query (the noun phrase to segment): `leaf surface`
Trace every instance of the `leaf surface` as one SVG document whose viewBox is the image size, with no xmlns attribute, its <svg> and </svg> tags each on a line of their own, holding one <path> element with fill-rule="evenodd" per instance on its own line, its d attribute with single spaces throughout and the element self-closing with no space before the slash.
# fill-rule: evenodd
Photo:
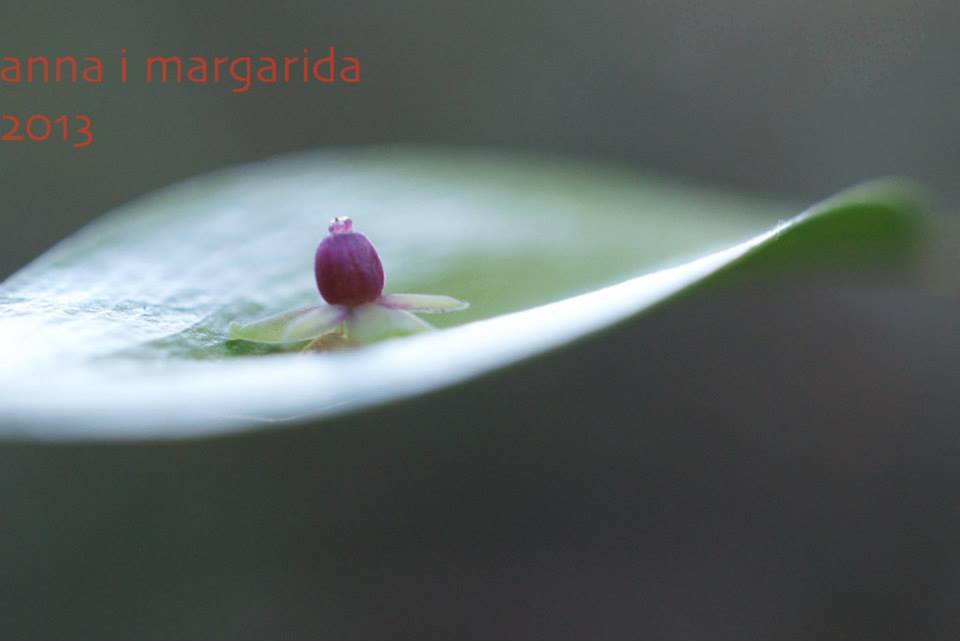
<svg viewBox="0 0 960 641">
<path fill-rule="evenodd" d="M 739 265 L 763 272 L 799 259 L 848 259 L 905 246 L 912 237 L 913 203 L 895 183 L 854 189 L 784 222 L 785 206 L 578 162 L 469 151 L 418 149 L 363 149 L 299 155 L 204 176 L 151 195 L 111 213 L 60 244 L 0 285 L 0 435 L 9 438 L 117 439 L 187 437 L 243 430 L 287 420 L 313 420 L 425 392 L 481 375 L 587 336 L 712 281 L 712 277 Z M 228 327 L 288 310 L 320 305 L 312 274 L 313 251 L 330 218 L 347 215 L 378 247 L 387 275 L 386 293 L 406 292 L 453 297 L 471 304 L 466 310 L 429 319 L 446 329 L 348 351 L 311 355 L 258 353 L 272 350 L 227 342 Z"/>
</svg>

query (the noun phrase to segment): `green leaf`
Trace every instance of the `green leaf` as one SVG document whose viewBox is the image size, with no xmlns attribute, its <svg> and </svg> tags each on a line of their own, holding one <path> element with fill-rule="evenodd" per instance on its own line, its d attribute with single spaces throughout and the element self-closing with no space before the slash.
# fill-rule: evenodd
<svg viewBox="0 0 960 641">
<path fill-rule="evenodd" d="M 242 340 L 270 344 L 283 344 L 314 339 L 334 330 L 345 320 L 348 311 L 343 308 L 326 305 L 319 305 L 286 312 L 245 324 L 231 323 L 228 329 L 227 340 Z"/>
<path fill-rule="evenodd" d="M 388 294 L 378 298 L 378 303 L 390 308 L 401 309 L 416 313 L 445 313 L 465 310 L 469 307 L 469 303 L 463 302 L 449 296 L 420 294 Z"/>
<path fill-rule="evenodd" d="M 787 207 L 761 199 L 748 199 L 589 164 L 524 156 L 448 150 L 364 149 L 294 156 L 198 178 L 125 206 L 69 238 L 0 286 L 0 423 L 5 437 L 88 439 L 184 437 L 248 429 L 289 417 L 313 420 L 414 395 L 466 380 L 580 339 L 686 292 L 716 282 L 717 274 L 770 271 L 799 259 L 858 260 L 868 251 L 885 256 L 910 244 L 913 206 L 907 192 L 894 183 L 877 184 L 851 191 L 782 223 Z M 285 310 L 320 304 L 311 273 L 313 251 L 331 218 L 348 214 L 379 249 L 387 275 L 386 292 L 419 292 L 469 301 L 469 310 L 437 317 L 437 325 L 449 329 L 331 354 L 250 356 L 265 350 L 226 339 L 231 323 L 247 323 Z"/>
<path fill-rule="evenodd" d="M 392 309 L 376 304 L 367 304 L 354 309 L 347 321 L 347 337 L 362 346 L 389 338 L 405 336 L 431 330 L 432 326 L 408 311 Z"/>
</svg>

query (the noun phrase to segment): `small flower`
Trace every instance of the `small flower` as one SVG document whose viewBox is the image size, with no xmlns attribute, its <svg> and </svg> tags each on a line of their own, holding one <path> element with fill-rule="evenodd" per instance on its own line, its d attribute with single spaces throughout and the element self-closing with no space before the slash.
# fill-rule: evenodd
<svg viewBox="0 0 960 641">
<path fill-rule="evenodd" d="M 352 231 L 352 221 L 348 218 L 336 218 L 329 227 L 330 234 L 320 242 L 315 255 L 315 275 L 318 288 L 324 300 L 333 305 L 355 306 L 375 301 L 382 292 L 384 281 L 384 272 L 379 256 L 370 241 L 362 234 Z"/>
<path fill-rule="evenodd" d="M 230 324 L 228 339 L 271 344 L 280 344 L 310 341 L 306 349 L 326 351 L 434 329 L 431 325 L 417 317 L 413 313 L 441 313 L 466 309 L 469 304 L 447 296 L 419 294 L 383 294 L 384 273 L 381 261 L 374 247 L 364 235 L 353 231 L 350 218 L 335 218 L 329 227 L 329 235 L 323 239 L 316 250 L 314 268 L 317 286 L 322 297 L 328 304 L 304 308 L 269 317 L 249 324 Z"/>
</svg>

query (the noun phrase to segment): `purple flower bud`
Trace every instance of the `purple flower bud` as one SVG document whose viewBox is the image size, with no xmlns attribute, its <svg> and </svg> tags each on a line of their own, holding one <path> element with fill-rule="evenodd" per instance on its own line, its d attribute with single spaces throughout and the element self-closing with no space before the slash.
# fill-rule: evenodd
<svg viewBox="0 0 960 641">
<path fill-rule="evenodd" d="M 320 242 L 315 255 L 315 275 L 318 288 L 323 298 L 330 304 L 355 306 L 374 301 L 382 293 L 384 282 L 384 274 L 381 262 L 377 253 L 370 241 L 362 234 L 352 231 L 352 220 L 338 217 L 329 226 L 329 235 Z"/>
</svg>

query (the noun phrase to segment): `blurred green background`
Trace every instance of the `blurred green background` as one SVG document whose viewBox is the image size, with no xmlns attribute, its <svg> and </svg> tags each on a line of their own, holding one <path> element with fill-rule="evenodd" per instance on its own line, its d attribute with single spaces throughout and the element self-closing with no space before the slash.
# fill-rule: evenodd
<svg viewBox="0 0 960 641">
<path fill-rule="evenodd" d="M 6 637 L 338 637 L 956 638 L 959 632 L 960 438 L 956 203 L 960 160 L 960 6 L 946 2 L 450 2 L 266 2 L 62 3 L 0 0 L 0 55 L 115 54 L 289 55 L 333 45 L 362 59 L 360 85 L 270 87 L 235 95 L 225 86 L 0 86 L 0 112 L 89 113 L 97 141 L 82 151 L 56 144 L 0 143 L 0 276 L 4 276 L 104 211 L 156 188 L 205 171 L 294 150 L 369 143 L 441 143 L 558 152 L 693 178 L 736 190 L 810 203 L 864 178 L 893 174 L 914 178 L 930 189 L 935 209 L 923 270 L 914 274 L 817 272 L 793 283 L 746 286 L 693 297 L 606 337 L 469 386 L 292 433 L 280 443 L 265 436 L 186 447 L 0 447 L 0 634 Z"/>
</svg>

